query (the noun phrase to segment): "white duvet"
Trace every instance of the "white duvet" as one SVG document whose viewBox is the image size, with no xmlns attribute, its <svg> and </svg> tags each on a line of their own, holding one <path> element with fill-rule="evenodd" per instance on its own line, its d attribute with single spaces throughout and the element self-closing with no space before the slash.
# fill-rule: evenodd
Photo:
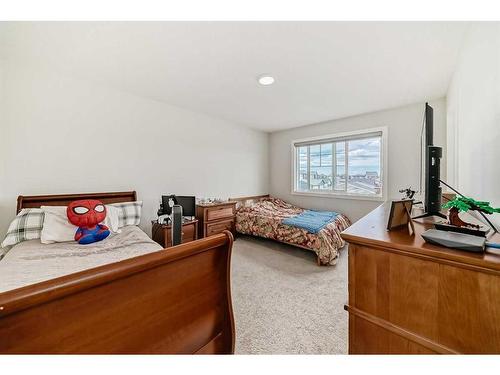
<svg viewBox="0 0 500 375">
<path fill-rule="evenodd" d="M 128 226 L 123 228 L 121 233 L 115 234 L 100 242 L 89 245 L 80 245 L 75 242 L 68 242 L 49 244 L 41 244 L 40 240 L 32 240 L 23 242 L 11 248 L 0 261 L 0 292 L 18 288 L 87 269 L 157 251 L 162 249 L 160 245 L 153 241 L 140 229 L 136 226 Z"/>
</svg>

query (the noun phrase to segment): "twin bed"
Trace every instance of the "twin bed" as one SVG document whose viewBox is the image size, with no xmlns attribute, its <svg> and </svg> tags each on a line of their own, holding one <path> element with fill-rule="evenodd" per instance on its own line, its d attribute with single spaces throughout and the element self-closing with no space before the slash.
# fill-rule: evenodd
<svg viewBox="0 0 500 375">
<path fill-rule="evenodd" d="M 121 233 L 109 237 L 105 240 L 91 245 L 82 246 L 75 242 L 65 242 L 49 244 L 41 244 L 39 240 L 28 240 L 15 245 L 4 257 L 0 262 L 0 292 L 7 291 L 89 269 L 162 250 L 161 246 L 154 242 L 138 226 L 127 226 L 121 229 Z"/>
<path fill-rule="evenodd" d="M 280 199 L 266 195 L 260 196 L 231 199 L 238 202 L 236 217 L 236 229 L 238 233 L 270 239 L 315 252 L 317 256 L 318 265 L 335 265 L 339 255 L 339 250 L 346 244 L 339 234 L 350 226 L 350 220 L 343 214 L 337 214 L 315 233 L 295 225 L 290 225 L 293 219 L 307 213 L 304 209 L 288 203 Z"/>
<path fill-rule="evenodd" d="M 39 240 L 25 241 L 13 247 L 0 262 L 0 353 L 92 353 L 96 354 L 127 353 L 233 353 L 235 337 L 230 288 L 230 260 L 233 239 L 231 233 L 227 232 L 165 250 L 155 243 L 136 226 L 126 226 L 120 233 L 101 242 L 83 247 L 74 243 L 61 243 L 42 245 Z M 136 192 L 19 197 L 17 209 L 39 207 L 43 205 L 62 206 L 79 199 L 99 199 L 105 204 L 136 201 Z"/>
</svg>

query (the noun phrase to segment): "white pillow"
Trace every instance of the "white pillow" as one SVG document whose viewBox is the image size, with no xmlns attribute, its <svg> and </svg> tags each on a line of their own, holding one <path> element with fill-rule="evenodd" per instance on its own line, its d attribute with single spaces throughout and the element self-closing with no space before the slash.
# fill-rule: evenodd
<svg viewBox="0 0 500 375">
<path fill-rule="evenodd" d="M 110 230 L 113 233 L 121 233 L 121 230 L 119 226 L 119 221 L 120 209 L 111 205 L 105 205 L 107 213 L 104 223 Z"/>
<path fill-rule="evenodd" d="M 77 228 L 69 222 L 67 216 L 67 206 L 42 206 L 41 208 L 45 215 L 41 235 L 41 243 L 48 244 L 58 242 L 63 242 L 74 241 L 74 238 Z M 119 210 L 114 207 L 106 206 L 107 214 L 103 224 L 107 226 L 113 234 L 121 232 L 118 227 L 118 218 Z"/>
</svg>

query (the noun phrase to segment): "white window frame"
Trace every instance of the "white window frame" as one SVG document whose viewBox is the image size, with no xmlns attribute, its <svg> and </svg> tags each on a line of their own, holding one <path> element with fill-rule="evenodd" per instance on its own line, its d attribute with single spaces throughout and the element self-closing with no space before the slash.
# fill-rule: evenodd
<svg viewBox="0 0 500 375">
<path fill-rule="evenodd" d="M 377 127 L 375 128 L 365 129 L 357 131 L 339 133 L 307 138 L 293 140 L 291 143 L 291 195 L 312 196 L 330 198 L 353 199 L 358 200 L 385 201 L 387 198 L 387 192 L 388 188 L 387 183 L 388 159 L 388 127 Z M 312 142 L 316 141 L 320 142 L 326 139 L 330 139 L 361 136 L 376 132 L 381 132 L 381 167 L 382 195 L 373 195 L 333 191 L 299 191 L 296 189 L 297 173 L 297 154 L 295 144 L 303 142 Z M 348 151 L 346 142 L 346 152 Z M 334 162 L 332 154 L 332 163 Z"/>
</svg>

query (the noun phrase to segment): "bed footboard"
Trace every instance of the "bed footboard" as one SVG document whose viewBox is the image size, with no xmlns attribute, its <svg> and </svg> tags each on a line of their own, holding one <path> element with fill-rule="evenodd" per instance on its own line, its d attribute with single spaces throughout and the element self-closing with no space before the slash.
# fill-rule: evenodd
<svg viewBox="0 0 500 375">
<path fill-rule="evenodd" d="M 230 261 L 233 238 L 230 232 L 226 231 L 221 234 L 164 250 L 62 277 L 0 294 L 0 353 L 17 353 L 142 354 L 175 354 L 186 353 L 229 354 L 234 352 L 235 336 L 230 287 Z"/>
</svg>

